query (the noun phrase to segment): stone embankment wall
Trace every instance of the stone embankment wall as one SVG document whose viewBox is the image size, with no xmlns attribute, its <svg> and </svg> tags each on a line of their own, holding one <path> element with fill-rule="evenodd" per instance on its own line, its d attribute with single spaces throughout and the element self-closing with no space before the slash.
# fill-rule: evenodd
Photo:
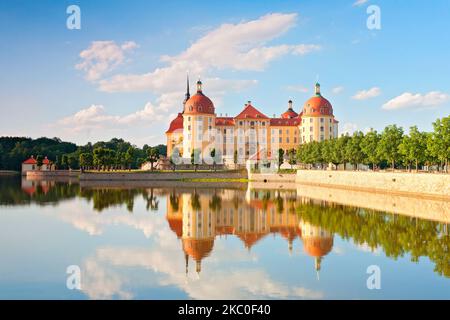
<svg viewBox="0 0 450 320">
<path fill-rule="evenodd" d="M 450 200 L 450 174 L 414 173 L 376 172 L 346 171 L 331 171 L 309 170 L 297 170 L 296 183 L 360 190 L 363 191 L 420 196 L 431 196 Z"/>
<path fill-rule="evenodd" d="M 27 179 L 43 179 L 48 178 L 67 177 L 77 177 L 80 175 L 80 171 L 76 170 L 56 170 L 54 171 L 27 171 L 26 174 Z"/>
<path fill-rule="evenodd" d="M 143 180 L 150 181 L 168 181 L 194 179 L 246 179 L 247 175 L 246 171 L 215 172 L 211 171 L 212 172 L 146 172 L 129 172 L 125 173 L 121 172 L 87 172 L 80 174 L 80 180 L 89 181 L 87 180 L 96 181 L 118 181 L 122 180 L 133 181 L 139 181 Z"/>
</svg>

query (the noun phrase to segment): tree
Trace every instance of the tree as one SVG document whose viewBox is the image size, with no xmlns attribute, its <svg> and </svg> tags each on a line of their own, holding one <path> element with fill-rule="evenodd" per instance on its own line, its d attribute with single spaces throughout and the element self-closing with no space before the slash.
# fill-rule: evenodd
<svg viewBox="0 0 450 320">
<path fill-rule="evenodd" d="M 216 149 L 214 148 L 210 151 L 210 155 L 213 161 L 213 170 L 216 171 Z"/>
<path fill-rule="evenodd" d="M 153 164 L 158 161 L 159 157 L 159 149 L 155 147 L 152 147 L 147 150 L 148 160 L 150 162 L 151 166 L 151 171 L 153 171 Z"/>
<path fill-rule="evenodd" d="M 113 164 L 114 160 L 115 152 L 112 150 L 107 148 L 101 147 L 96 147 L 93 151 L 94 157 L 93 155 L 93 160 L 94 166 L 95 166 L 99 169 L 103 168 L 104 169 L 108 169 L 109 171 L 110 166 Z"/>
<path fill-rule="evenodd" d="M 278 170 L 280 170 L 280 168 L 284 161 L 284 155 L 285 151 L 281 148 L 279 148 L 278 153 Z"/>
<path fill-rule="evenodd" d="M 353 135 L 348 141 L 345 148 L 345 154 L 346 154 L 345 158 L 349 160 L 349 162 L 353 164 L 355 170 L 359 169 L 358 168 L 358 164 L 362 163 L 364 160 L 364 154 L 361 149 L 361 145 L 364 138 L 364 134 L 360 131 L 356 131 Z"/>
<path fill-rule="evenodd" d="M 38 169 L 41 170 L 41 168 L 43 164 L 43 159 L 44 159 L 42 155 L 38 155 L 36 158 L 36 164 Z"/>
<path fill-rule="evenodd" d="M 66 154 L 62 155 L 61 161 L 61 165 L 63 169 L 67 170 L 69 166 L 69 163 L 68 156 L 69 155 Z"/>
<path fill-rule="evenodd" d="M 201 151 L 198 149 L 193 149 L 191 153 L 191 163 L 194 167 L 195 172 L 197 171 L 199 163 L 200 163 L 200 155 Z"/>
<path fill-rule="evenodd" d="M 409 135 L 405 135 L 399 147 L 399 152 L 407 166 L 409 171 L 411 170 L 411 163 L 415 161 L 415 169 L 417 173 L 418 167 L 419 163 L 425 161 L 427 144 L 427 138 L 426 134 L 419 131 L 416 125 L 410 128 Z"/>
<path fill-rule="evenodd" d="M 81 153 L 79 157 L 79 163 L 82 170 L 88 169 L 93 166 L 94 158 L 93 160 L 93 155 L 90 153 Z"/>
<path fill-rule="evenodd" d="M 343 164 L 344 168 L 345 171 L 346 169 L 346 163 L 348 162 L 348 158 L 345 149 L 346 151 L 346 146 L 350 138 L 347 133 L 346 135 L 342 135 L 339 138 L 335 139 L 335 144 L 332 150 L 332 157 L 335 162 L 336 166 L 339 164 Z"/>
<path fill-rule="evenodd" d="M 293 167 L 296 163 L 296 154 L 295 149 L 291 149 L 288 154 L 289 158 L 288 157 L 288 162 L 291 166 L 291 169 L 293 169 Z"/>
<path fill-rule="evenodd" d="M 427 142 L 427 146 L 428 154 L 439 162 L 441 167 L 443 166 L 448 173 L 448 165 L 450 157 L 450 115 L 441 119 L 437 119 L 433 124 L 434 131 L 429 137 Z"/>
<path fill-rule="evenodd" d="M 391 163 L 392 170 L 394 170 L 396 161 L 400 159 L 401 154 L 399 152 L 399 146 L 402 141 L 403 137 L 403 129 L 394 125 L 388 125 L 384 130 L 381 136 L 377 149 L 377 151 L 380 157 L 381 158 Z"/>
<path fill-rule="evenodd" d="M 361 150 L 364 156 L 363 163 L 370 165 L 372 165 L 372 170 L 375 170 L 375 166 L 377 166 L 381 160 L 379 155 L 377 149 L 379 143 L 380 137 L 376 130 L 371 129 L 364 137 L 361 142 Z"/>
<path fill-rule="evenodd" d="M 127 150 L 124 156 L 123 162 L 125 166 L 128 170 L 131 170 L 131 165 L 135 156 L 135 150 L 131 145 Z"/>
</svg>

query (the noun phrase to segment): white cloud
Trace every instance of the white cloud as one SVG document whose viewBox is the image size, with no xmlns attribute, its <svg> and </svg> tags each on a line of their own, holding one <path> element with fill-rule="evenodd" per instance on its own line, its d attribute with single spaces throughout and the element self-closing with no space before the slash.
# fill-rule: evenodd
<svg viewBox="0 0 450 320">
<path fill-rule="evenodd" d="M 302 93 L 306 93 L 310 90 L 304 86 L 300 85 L 289 85 L 291 86 L 287 86 L 286 89 L 290 91 L 300 92 Z"/>
<path fill-rule="evenodd" d="M 381 89 L 377 87 L 373 87 L 373 88 L 366 90 L 362 90 L 356 93 L 352 98 L 355 100 L 364 100 L 376 97 L 380 95 L 381 93 Z"/>
<path fill-rule="evenodd" d="M 353 5 L 354 6 L 361 6 L 367 3 L 369 1 L 367 0 L 358 0 L 354 2 Z"/>
<path fill-rule="evenodd" d="M 273 60 L 287 54 L 298 55 L 304 55 L 320 49 L 318 44 L 297 44 L 291 45 L 283 44 L 269 47 L 267 43 L 283 34 L 296 25 L 297 14 L 288 14 L 272 13 L 255 20 L 233 24 L 225 24 L 207 33 L 178 55 L 172 56 L 162 56 L 161 60 L 169 65 L 143 74 L 119 74 L 109 79 L 105 79 L 100 82 L 100 90 L 111 92 L 124 92 L 149 90 L 157 92 L 173 91 L 176 87 L 178 91 L 183 84 L 182 78 L 188 70 L 191 75 L 207 75 L 212 71 L 227 69 L 242 71 L 240 70 L 261 71 Z"/>
<path fill-rule="evenodd" d="M 344 89 L 344 87 L 342 86 L 338 86 L 336 87 L 335 87 L 332 89 L 332 93 L 337 95 L 338 94 L 342 93 Z"/>
<path fill-rule="evenodd" d="M 433 91 L 425 94 L 419 94 L 421 93 L 414 94 L 406 92 L 394 98 L 383 104 L 382 108 L 385 110 L 392 110 L 410 108 L 425 108 L 436 107 L 450 100 L 450 96 L 448 94 L 437 91 Z"/>
<path fill-rule="evenodd" d="M 93 41 L 90 46 L 90 47 L 84 50 L 80 54 L 81 62 L 75 66 L 76 69 L 85 71 L 86 73 L 85 78 L 90 81 L 95 81 L 99 79 L 104 75 L 123 63 L 125 60 L 125 56 L 126 52 L 131 51 L 139 46 L 135 42 L 131 41 L 125 42 L 121 45 L 116 44 L 114 41 Z"/>
<path fill-rule="evenodd" d="M 341 133 L 345 135 L 346 134 L 353 135 L 354 132 L 358 130 L 358 125 L 353 123 L 345 123 L 343 126 L 342 131 Z"/>
</svg>

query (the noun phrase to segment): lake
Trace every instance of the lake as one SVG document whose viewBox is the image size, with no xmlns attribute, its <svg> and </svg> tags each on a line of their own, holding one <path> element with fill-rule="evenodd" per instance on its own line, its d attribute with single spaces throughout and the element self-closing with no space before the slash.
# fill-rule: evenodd
<svg viewBox="0 0 450 320">
<path fill-rule="evenodd" d="M 448 207 L 448 203 L 433 203 L 429 207 L 437 211 L 432 220 L 422 219 L 429 213 L 421 200 L 405 199 L 409 209 L 403 214 L 394 214 L 402 205 L 399 200 L 390 212 L 324 200 L 336 196 L 331 189 L 316 190 L 317 198 L 304 196 L 311 190 L 306 185 L 289 189 L 257 187 L 244 183 L 196 183 L 170 182 L 153 185 L 142 183 L 97 184 L 74 181 L 32 181 L 14 177 L 0 177 L 0 299 L 419 299 L 450 299 L 450 234 L 447 221 L 439 221 L 441 211 Z M 67 284 L 74 266 L 80 271 L 78 279 L 81 289 L 70 289 Z M 366 198 L 379 204 L 387 196 L 370 194 Z"/>
</svg>

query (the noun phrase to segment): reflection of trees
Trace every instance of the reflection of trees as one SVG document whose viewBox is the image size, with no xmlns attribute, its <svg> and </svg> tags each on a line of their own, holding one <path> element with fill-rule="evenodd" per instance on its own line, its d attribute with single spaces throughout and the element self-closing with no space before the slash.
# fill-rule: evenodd
<svg viewBox="0 0 450 320">
<path fill-rule="evenodd" d="M 169 202 L 170 200 L 170 204 L 173 210 L 176 212 L 179 210 L 179 199 L 178 195 L 174 192 L 173 191 L 170 195 Z"/>
<path fill-rule="evenodd" d="M 201 209 L 200 199 L 198 194 L 195 190 L 194 193 L 192 196 L 191 200 L 191 204 L 192 210 L 197 211 Z"/>
<path fill-rule="evenodd" d="M 147 193 L 149 192 L 144 193 L 144 195 L 143 196 L 146 201 L 146 208 L 148 212 L 149 208 L 151 211 L 157 211 L 159 207 L 159 202 L 158 198 L 154 195 L 154 188 L 151 188 L 150 190 L 150 194 Z"/>
<path fill-rule="evenodd" d="M 343 239 L 352 239 L 357 245 L 367 244 L 371 249 L 382 248 L 387 257 L 395 259 L 409 253 L 412 261 L 417 262 L 419 258 L 425 256 L 435 263 L 435 272 L 450 278 L 450 237 L 445 230 L 445 225 L 437 222 L 383 213 L 377 211 L 341 206 L 328 206 L 313 204 L 297 204 L 297 211 L 305 221 L 315 225 L 319 225 L 330 232 L 339 234 Z"/>
<path fill-rule="evenodd" d="M 21 182 L 21 177 L 2 177 L 0 180 L 0 205 L 8 205 L 29 204 L 34 203 L 38 205 L 55 204 L 63 200 L 70 199 L 76 197 L 79 192 L 79 185 L 74 183 L 58 182 L 38 181 L 30 182 L 30 187 L 31 191 L 27 193 L 22 189 Z"/>
<path fill-rule="evenodd" d="M 221 207 L 221 205 L 222 199 L 218 196 L 216 192 L 215 191 L 209 203 L 209 208 L 215 212 L 216 212 L 220 211 Z"/>
<path fill-rule="evenodd" d="M 92 200 L 93 204 L 93 209 L 99 212 L 111 207 L 118 206 L 125 204 L 128 211 L 132 213 L 134 206 L 134 198 L 139 195 L 146 191 L 145 190 L 133 189 L 92 189 L 89 188 L 81 190 L 81 197 Z"/>
</svg>

